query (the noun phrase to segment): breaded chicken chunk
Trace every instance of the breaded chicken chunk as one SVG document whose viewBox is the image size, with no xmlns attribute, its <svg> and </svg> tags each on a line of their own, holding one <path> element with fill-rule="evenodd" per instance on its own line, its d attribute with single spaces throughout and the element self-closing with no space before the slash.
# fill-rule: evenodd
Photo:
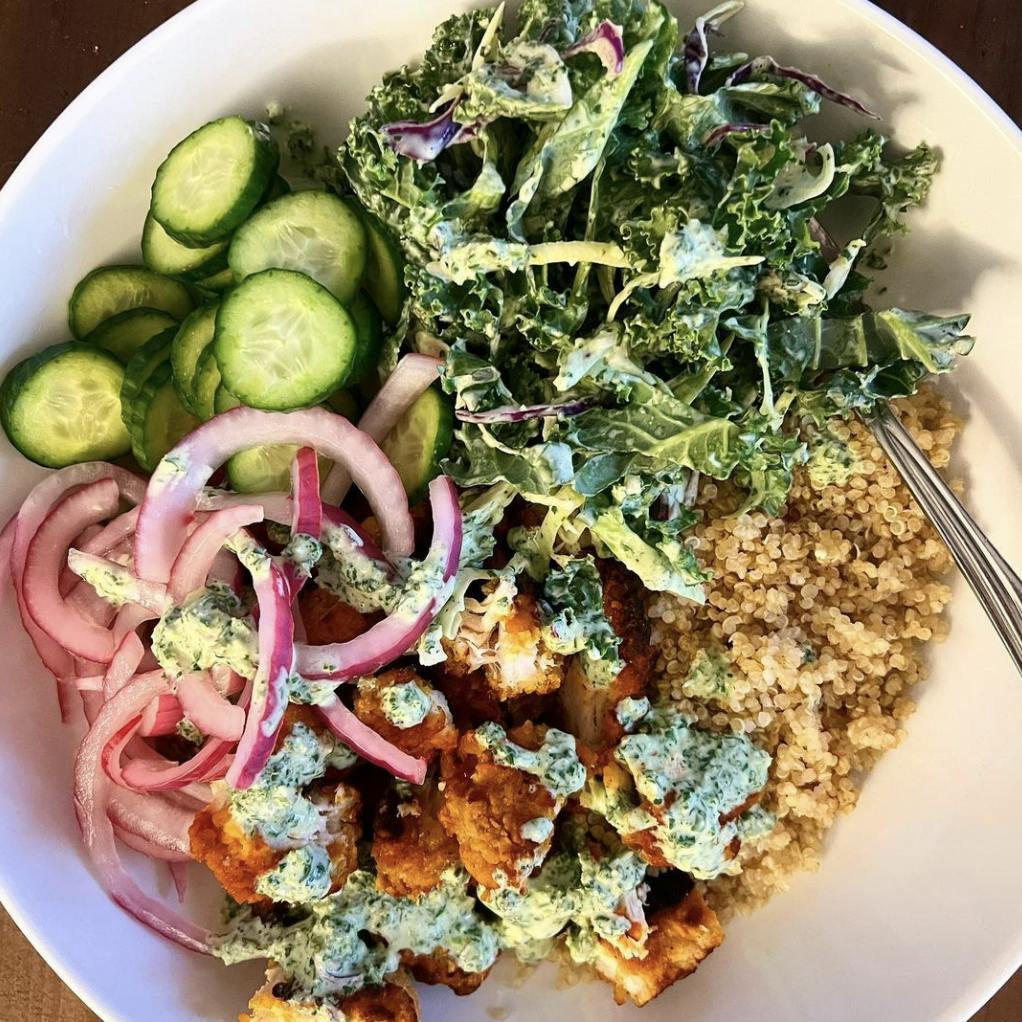
<svg viewBox="0 0 1022 1022">
<path fill-rule="evenodd" d="M 325 785 L 310 795 L 310 800 L 319 809 L 324 821 L 326 846 L 331 862 L 331 890 L 337 891 L 358 867 L 358 843 L 362 835 L 361 817 L 362 803 L 360 792 L 351 785 L 342 782 L 335 785 Z"/>
<path fill-rule="evenodd" d="M 568 667 L 564 683 L 558 692 L 566 729 L 574 733 L 579 741 L 598 754 L 618 743 L 624 733 L 615 713 L 618 703 L 625 698 L 638 698 L 646 693 L 656 653 L 650 642 L 650 627 L 644 604 L 645 592 L 637 577 L 617 561 L 599 560 L 598 567 L 602 580 L 604 613 L 621 642 L 618 653 L 625 666 L 607 687 L 592 685 L 584 673 L 581 657 L 574 657 Z"/>
<path fill-rule="evenodd" d="M 679 904 L 656 911 L 649 920 L 650 933 L 647 939 L 645 956 L 627 958 L 605 941 L 599 941 L 594 967 L 600 976 L 613 984 L 616 1003 L 623 1004 L 630 998 L 639 1007 L 648 1003 L 678 980 L 692 973 L 702 961 L 723 942 L 724 933 L 714 913 L 697 890 L 693 890 Z"/>
<path fill-rule="evenodd" d="M 205 864 L 232 898 L 242 904 L 268 904 L 269 900 L 255 889 L 260 877 L 276 867 L 286 852 L 270 847 L 260 835 L 245 833 L 232 815 L 229 804 L 214 803 L 197 814 L 189 833 L 191 854 L 197 861 Z M 357 843 L 361 836 L 361 799 L 358 790 L 347 784 L 323 785 L 309 794 L 309 798 L 319 809 L 324 822 L 323 840 L 331 861 L 331 890 L 338 890 L 357 867 Z"/>
<path fill-rule="evenodd" d="M 564 678 L 564 657 L 548 648 L 544 642 L 538 602 L 528 578 L 487 583 L 481 599 L 466 598 L 458 633 L 454 639 L 443 643 L 447 658 L 444 668 L 447 673 L 455 677 L 471 676 L 480 671 L 494 697 L 502 701 L 528 695 L 541 695 L 557 691 Z"/>
<path fill-rule="evenodd" d="M 273 849 L 257 834 L 246 834 L 232 816 L 229 805 L 216 806 L 211 805 L 199 812 L 192 823 L 189 833 L 190 851 L 195 860 L 206 865 L 231 897 L 238 903 L 266 903 L 267 899 L 256 891 L 256 884 L 260 876 L 276 867 L 283 854 Z"/>
<path fill-rule="evenodd" d="M 441 823 L 457 842 L 462 863 L 473 878 L 483 887 L 518 886 L 540 865 L 550 846 L 549 836 L 540 842 L 522 835 L 523 826 L 542 820 L 553 821 L 563 805 L 534 775 L 495 762 L 493 754 L 479 742 L 476 731 L 462 735 L 456 751 L 444 754 L 441 767 L 444 800 L 440 815 Z M 534 751 L 540 748 L 546 729 L 529 723 L 510 731 L 507 738 L 523 748 Z"/>
<path fill-rule="evenodd" d="M 510 614 L 498 623 L 493 648 L 493 658 L 484 665 L 484 674 L 491 689 L 502 700 L 530 694 L 546 694 L 557 690 L 564 680 L 564 657 L 547 649 L 543 641 L 538 603 L 534 595 L 527 591 L 520 591 L 512 605 Z"/>
<path fill-rule="evenodd" d="M 431 674 L 434 684 L 445 696 L 457 727 L 461 730 L 472 729 L 488 721 L 496 721 L 503 724 L 507 723 L 507 707 L 491 689 L 481 668 L 473 671 L 463 670 L 457 661 L 449 657 L 448 661 L 437 666 Z"/>
<path fill-rule="evenodd" d="M 412 669 L 407 667 L 400 667 L 360 681 L 354 698 L 354 711 L 361 720 L 388 741 L 409 755 L 430 761 L 441 752 L 451 750 L 457 745 L 458 735 L 446 698 Z M 395 692 L 408 691 L 419 701 L 426 714 L 420 722 L 409 726 L 400 726 L 392 721 L 400 719 L 390 707 L 402 705 L 393 697 Z M 402 688 L 406 686 L 414 686 L 414 690 Z"/>
<path fill-rule="evenodd" d="M 434 889 L 440 883 L 443 872 L 460 861 L 457 841 L 442 827 L 439 817 L 443 800 L 434 780 L 422 786 L 395 785 L 381 802 L 375 818 L 372 849 L 372 855 L 377 867 L 377 884 L 381 890 L 396 897 L 413 897 Z"/>
<path fill-rule="evenodd" d="M 292 1002 L 274 992 L 285 993 L 287 984 L 277 981 L 278 971 L 271 968 L 267 983 L 249 1001 L 249 1013 L 239 1016 L 239 1022 L 420 1022 L 419 998 L 407 977 L 397 973 L 384 986 L 366 987 L 344 998 L 335 1006 L 328 1003 Z"/>
<path fill-rule="evenodd" d="M 449 988 L 458 996 L 465 996 L 477 990 L 490 973 L 491 969 L 476 973 L 467 972 L 459 968 L 445 950 L 438 948 L 428 955 L 423 954 L 415 955 L 406 951 L 401 954 L 402 965 L 410 971 L 417 981 L 430 985 L 443 985 Z"/>
<path fill-rule="evenodd" d="M 285 850 L 271 848 L 259 833 L 246 833 L 233 816 L 225 793 L 221 791 L 220 797 L 196 815 L 189 832 L 191 854 L 198 861 L 205 864 L 235 901 L 245 904 L 268 903 L 268 899 L 255 889 L 261 876 L 276 867 L 284 856 Z M 357 843 L 361 836 L 361 798 L 357 788 L 343 782 L 332 783 L 318 782 L 306 794 L 318 810 L 323 822 L 322 841 L 331 860 L 332 889 L 338 889 L 357 866 Z M 277 741 L 278 750 L 298 723 L 322 734 L 326 729 L 312 707 L 292 705 L 287 709 Z"/>
</svg>

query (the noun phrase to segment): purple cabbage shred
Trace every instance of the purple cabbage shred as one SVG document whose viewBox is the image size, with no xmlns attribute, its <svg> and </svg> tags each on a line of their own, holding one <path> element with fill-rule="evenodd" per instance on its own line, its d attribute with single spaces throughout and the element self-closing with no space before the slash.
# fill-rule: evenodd
<svg viewBox="0 0 1022 1022">
<path fill-rule="evenodd" d="M 609 20 L 604 20 L 593 30 L 563 51 L 562 57 L 567 58 L 583 52 L 593 53 L 599 58 L 610 76 L 619 75 L 623 69 L 625 49 L 622 27 Z"/>
<path fill-rule="evenodd" d="M 516 423 L 535 419 L 552 417 L 567 418 L 579 415 L 595 406 L 597 402 L 596 397 L 583 397 L 568 401 L 530 406 L 507 406 L 479 412 L 462 409 L 456 411 L 456 417 L 463 422 L 481 424 Z"/>
<path fill-rule="evenodd" d="M 728 79 L 728 84 L 733 85 L 741 84 L 749 80 L 753 74 L 769 74 L 798 81 L 827 100 L 850 109 L 866 117 L 876 120 L 880 119 L 879 115 L 866 107 L 854 97 L 831 88 L 819 77 L 779 63 L 773 57 L 757 57 L 738 68 Z"/>
<path fill-rule="evenodd" d="M 434 119 L 427 122 L 400 121 L 388 123 L 382 127 L 381 132 L 390 147 L 399 154 L 421 162 L 432 162 L 449 146 L 465 143 L 476 137 L 483 126 L 479 121 L 461 125 L 454 119 L 455 102 Z"/>
</svg>

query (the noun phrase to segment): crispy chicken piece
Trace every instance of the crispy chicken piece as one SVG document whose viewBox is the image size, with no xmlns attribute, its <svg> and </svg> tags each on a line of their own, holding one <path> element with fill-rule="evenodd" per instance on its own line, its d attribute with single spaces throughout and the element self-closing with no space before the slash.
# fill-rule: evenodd
<svg viewBox="0 0 1022 1022">
<path fill-rule="evenodd" d="M 559 654 L 551 652 L 543 642 L 538 604 L 533 593 L 520 589 L 513 603 L 510 615 L 498 623 L 493 644 L 493 657 L 483 668 L 486 679 L 492 691 L 502 700 L 530 694 L 546 694 L 557 690 L 564 680 L 564 658 Z"/>
<path fill-rule="evenodd" d="M 534 776 L 519 770 L 497 764 L 491 753 L 480 744 L 473 731 L 461 736 L 457 751 L 443 754 L 441 767 L 444 801 L 439 820 L 457 842 L 462 863 L 473 878 L 484 887 L 520 886 L 542 862 L 550 848 L 550 839 L 537 843 L 522 837 L 522 825 L 539 818 L 554 820 L 562 805 Z M 542 743 L 546 728 L 525 724 L 509 732 L 508 737 L 522 747 L 536 751 Z"/>
<path fill-rule="evenodd" d="M 638 698 L 646 693 L 656 653 L 650 642 L 650 627 L 644 607 L 644 590 L 637 577 L 616 561 L 602 560 L 597 562 L 603 586 L 604 613 L 620 640 L 619 655 L 625 666 L 608 687 L 591 686 L 585 675 L 580 657 L 572 658 L 559 694 L 565 726 L 583 744 L 598 753 L 608 750 L 620 740 L 624 732 L 615 714 L 616 705 L 627 697 Z"/>
<path fill-rule="evenodd" d="M 465 996 L 477 990 L 490 973 L 491 969 L 478 973 L 469 973 L 459 968 L 444 949 L 438 948 L 430 955 L 415 955 L 405 951 L 401 957 L 402 965 L 410 971 L 416 980 L 425 984 L 446 986 L 459 996 Z"/>
<path fill-rule="evenodd" d="M 379 619 L 379 615 L 362 614 L 341 600 L 327 589 L 309 586 L 304 590 L 300 599 L 300 608 L 308 643 L 316 645 L 348 641 L 360 635 Z"/>
<path fill-rule="evenodd" d="M 509 589 L 506 584 L 487 583 L 481 598 L 467 598 L 458 634 L 454 639 L 443 643 L 447 658 L 444 668 L 447 673 L 457 677 L 474 676 L 479 670 L 495 698 L 504 701 L 527 695 L 541 695 L 556 691 L 563 682 L 565 657 L 548 649 L 543 640 L 539 607 L 531 582 L 526 578 L 521 578 Z"/>
<path fill-rule="evenodd" d="M 434 780 L 412 790 L 405 798 L 393 787 L 381 802 L 376 816 L 371 854 L 377 865 L 377 885 L 381 890 L 398 897 L 410 897 L 420 895 L 437 887 L 444 871 L 459 862 L 458 843 L 440 824 L 439 816 L 443 800 Z"/>
<path fill-rule="evenodd" d="M 411 668 L 403 667 L 386 671 L 370 679 L 366 679 L 358 685 L 354 701 L 354 711 L 361 720 L 388 741 L 410 755 L 431 760 L 441 752 L 451 750 L 457 745 L 458 733 L 445 697 Z M 383 692 L 388 688 L 405 683 L 415 683 L 431 700 L 433 704 L 422 723 L 403 729 L 392 724 L 385 714 L 382 703 Z"/>
<path fill-rule="evenodd" d="M 245 904 L 268 903 L 268 899 L 256 892 L 255 885 L 261 875 L 274 868 L 283 856 L 282 852 L 272 849 L 259 834 L 247 835 L 231 815 L 230 807 L 221 800 L 211 804 L 197 814 L 189 830 L 190 852 L 195 860 L 206 865 L 231 897 L 237 902 Z M 324 729 L 312 707 L 291 704 L 287 709 L 276 744 L 278 749 L 297 723 L 302 723 L 317 731 Z"/>
<path fill-rule="evenodd" d="M 210 805 L 197 814 L 189 830 L 190 852 L 195 860 L 206 865 L 229 895 L 238 903 L 268 903 L 267 899 L 256 891 L 255 886 L 260 876 L 277 865 L 282 855 L 270 847 L 259 834 L 247 835 L 232 817 L 228 804 L 217 808 Z"/>
<path fill-rule="evenodd" d="M 367 987 L 344 999 L 340 1005 L 345 1022 L 419 1022 L 420 1016 L 419 1000 L 413 986 L 405 977 L 395 975 L 386 985 L 379 987 Z"/>
<path fill-rule="evenodd" d="M 358 842 L 362 835 L 361 815 L 362 803 L 359 791 L 351 785 L 342 782 L 320 788 L 309 799 L 319 808 L 324 821 L 328 842 L 326 846 L 331 862 L 332 891 L 338 890 L 358 867 Z"/>
<path fill-rule="evenodd" d="M 402 973 L 394 974 L 384 986 L 366 987 L 340 1001 L 336 1006 L 311 1002 L 292 1002 L 287 1000 L 287 982 L 276 980 L 280 973 L 271 966 L 266 984 L 249 1001 L 249 1014 L 239 1015 L 239 1022 L 419 1022 L 420 1014 L 418 997 L 412 985 Z"/>
<path fill-rule="evenodd" d="M 648 1003 L 678 980 L 692 973 L 704 958 L 723 942 L 724 934 L 715 914 L 706 904 L 700 892 L 694 889 L 679 904 L 655 912 L 649 920 L 651 931 L 647 939 L 645 957 L 625 958 L 607 942 L 600 940 L 594 966 L 599 975 L 613 984 L 615 1001 L 623 1005 L 629 998 L 639 1007 Z"/>
<path fill-rule="evenodd" d="M 255 889 L 260 876 L 277 866 L 286 852 L 270 847 L 260 835 L 245 833 L 231 814 L 229 805 L 213 803 L 197 814 L 189 832 L 191 854 L 198 861 L 205 864 L 235 901 L 250 904 L 269 904 L 269 900 Z M 326 845 L 331 861 L 332 890 L 339 889 L 357 866 L 357 843 L 361 836 L 361 798 L 356 788 L 343 783 L 321 787 L 309 797 L 319 807 L 324 820 Z"/>
</svg>

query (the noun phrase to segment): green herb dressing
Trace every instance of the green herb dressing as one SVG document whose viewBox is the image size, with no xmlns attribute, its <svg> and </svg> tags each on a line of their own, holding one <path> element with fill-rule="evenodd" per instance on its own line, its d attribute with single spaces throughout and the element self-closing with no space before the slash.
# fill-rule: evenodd
<svg viewBox="0 0 1022 1022">
<path fill-rule="evenodd" d="M 258 658 L 258 638 L 254 622 L 235 593 L 223 583 L 215 582 L 188 597 L 185 602 L 168 610 L 155 625 L 152 637 L 152 651 L 163 670 L 172 678 L 218 666 L 226 666 L 245 678 L 255 677 Z"/>
</svg>

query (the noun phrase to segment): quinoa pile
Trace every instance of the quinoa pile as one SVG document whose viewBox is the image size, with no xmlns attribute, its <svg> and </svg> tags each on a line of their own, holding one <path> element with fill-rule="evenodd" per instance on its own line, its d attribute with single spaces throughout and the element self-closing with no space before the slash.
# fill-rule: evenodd
<svg viewBox="0 0 1022 1022">
<path fill-rule="evenodd" d="M 823 485 L 805 470 L 797 477 L 784 517 L 773 519 L 760 512 L 735 516 L 741 498 L 730 485 L 704 484 L 698 502 L 704 518 L 694 531 L 700 560 L 715 573 L 704 607 L 658 593 L 649 607 L 660 655 L 657 677 L 661 689 L 708 729 L 744 731 L 775 757 L 763 802 L 778 818 L 773 832 L 741 848 L 742 873 L 709 882 L 706 896 L 722 916 L 754 908 L 787 886 L 793 872 L 818 868 L 826 833 L 840 815 L 852 811 L 865 776 L 883 753 L 900 743 L 906 718 L 913 712 L 912 689 L 925 675 L 923 645 L 948 633 L 942 613 L 952 595 L 946 579 L 953 565 L 948 553 L 864 425 L 854 420 L 832 428 L 836 441 L 845 443 L 853 458 L 847 480 Z M 908 428 L 936 467 L 945 468 L 961 424 L 943 397 L 928 389 L 897 405 Z"/>
</svg>

